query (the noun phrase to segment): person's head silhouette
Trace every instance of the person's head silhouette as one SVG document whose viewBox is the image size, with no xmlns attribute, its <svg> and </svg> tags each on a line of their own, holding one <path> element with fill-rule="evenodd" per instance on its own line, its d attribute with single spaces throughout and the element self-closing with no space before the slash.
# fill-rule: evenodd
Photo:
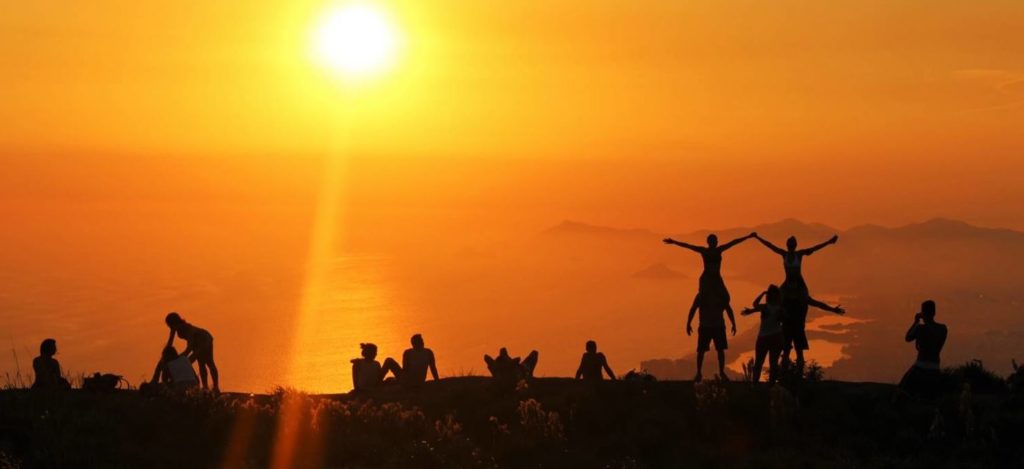
<svg viewBox="0 0 1024 469">
<path fill-rule="evenodd" d="M 789 251 L 795 251 L 797 247 L 797 238 L 794 236 L 790 236 L 787 240 L 786 244 Z"/>
<path fill-rule="evenodd" d="M 421 334 L 416 334 L 412 336 L 410 341 L 413 348 L 417 349 L 421 349 L 425 347 L 424 341 Z"/>
<path fill-rule="evenodd" d="M 169 361 L 178 358 L 178 353 L 173 346 L 168 346 L 163 349 L 162 356 L 163 361 Z"/>
<path fill-rule="evenodd" d="M 590 353 L 595 353 L 597 350 L 597 346 L 596 342 L 592 340 L 588 340 L 586 343 L 586 351 Z"/>
<path fill-rule="evenodd" d="M 929 321 L 933 321 L 935 317 L 936 313 L 936 303 L 932 300 L 925 300 L 921 305 L 921 315 L 924 320 Z"/>
<path fill-rule="evenodd" d="M 507 348 L 503 347 L 499 349 L 499 357 L 509 357 L 509 352 L 508 354 Z"/>
<path fill-rule="evenodd" d="M 781 290 L 777 285 L 771 284 L 768 288 L 766 292 L 766 299 L 769 304 L 778 304 L 781 300 Z"/>
<path fill-rule="evenodd" d="M 51 338 L 47 338 L 41 342 L 40 347 L 40 356 L 53 357 L 57 353 L 56 340 Z"/>
<path fill-rule="evenodd" d="M 175 328 L 184 322 L 184 321 L 179 314 L 175 312 L 170 312 L 165 318 L 165 322 L 170 328 Z"/>
<path fill-rule="evenodd" d="M 377 356 L 377 346 L 372 343 L 361 343 L 360 346 L 362 355 L 365 359 L 372 360 Z"/>
<path fill-rule="evenodd" d="M 717 247 L 718 243 L 718 239 L 716 235 L 714 234 L 709 234 L 707 237 L 707 243 L 709 247 L 713 248 Z"/>
</svg>

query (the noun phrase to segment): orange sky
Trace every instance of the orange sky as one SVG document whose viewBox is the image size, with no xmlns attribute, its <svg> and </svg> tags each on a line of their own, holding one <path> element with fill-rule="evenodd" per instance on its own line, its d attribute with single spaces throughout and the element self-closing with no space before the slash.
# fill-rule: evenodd
<svg viewBox="0 0 1024 469">
<path fill-rule="evenodd" d="M 717 1 L 711 2 L 554 0 L 493 3 L 467 0 L 381 1 L 407 41 L 397 67 L 385 77 L 357 89 L 339 84 L 311 62 L 310 34 L 330 1 L 156 2 L 101 0 L 87 3 L 61 1 L 3 2 L 0 28 L 0 148 L 2 155 L 26 172 L 6 175 L 18 186 L 41 170 L 58 185 L 81 186 L 73 166 L 52 171 L 53 165 L 104 154 L 146 160 L 101 189 L 129 198 L 166 165 L 155 160 L 188 156 L 197 167 L 248 164 L 250 173 L 270 174 L 252 183 L 273 193 L 308 184 L 276 173 L 294 174 L 295 157 L 345 153 L 404 162 L 384 177 L 432 188 L 419 172 L 442 168 L 453 185 L 485 185 L 474 202 L 431 195 L 439 205 L 481 203 L 478 210 L 500 208 L 506 199 L 534 201 L 549 208 L 531 221 L 583 218 L 605 223 L 680 229 L 768 221 L 792 215 L 842 226 L 866 222 L 902 223 L 935 216 L 956 217 L 983 224 L 1024 228 L 1017 216 L 1024 194 L 1019 175 L 1024 158 L 1024 8 L 1018 1 Z M 672 211 L 651 208 L 660 204 L 707 207 L 708 201 L 690 202 L 712 192 L 725 211 L 680 223 Z M 534 193 L 555 190 L 565 204 L 552 206 Z M 52 197 L 45 186 L 17 193 L 27 199 Z M 393 186 L 364 184 L 368 198 Z M 750 208 L 751 198 L 780 209 Z"/>
<path fill-rule="evenodd" d="M 135 0 L 0 0 L 0 255 L 3 260 L 0 325 L 20 353 L 29 353 L 46 336 L 59 335 L 69 368 L 86 371 L 110 362 L 136 377 L 151 365 L 124 351 L 147 355 L 167 334 L 159 319 L 172 308 L 211 326 L 228 351 L 225 368 L 250 366 L 267 375 L 226 377 L 253 389 L 285 380 L 278 352 L 319 332 L 349 334 L 324 337 L 307 377 L 321 378 L 321 366 L 338 372 L 361 339 L 381 340 L 391 355 L 409 333 L 493 327 L 506 315 L 527 318 L 499 339 L 520 348 L 532 347 L 529 314 L 603 315 L 595 336 L 612 337 L 638 306 L 662 321 L 640 327 L 667 331 L 691 290 L 622 282 L 636 297 L 590 299 L 592 285 L 562 272 L 535 279 L 530 256 L 501 258 L 564 219 L 668 233 L 759 224 L 792 217 L 842 228 L 865 223 L 900 225 L 940 216 L 1024 231 L 1024 5 L 1018 0 L 657 1 L 591 0 L 451 0 L 379 1 L 402 33 L 404 47 L 393 71 L 354 87 L 328 74 L 311 58 L 311 36 L 333 2 L 293 0 L 151 2 Z M 502 344 L 457 334 L 436 347 L 470 357 L 445 364 L 447 372 L 471 368 L 481 354 Z M 657 350 L 641 335 L 622 337 L 619 350 L 640 358 L 675 355 L 679 345 L 668 333 Z M 544 336 L 554 362 L 566 369 L 578 351 L 558 350 L 564 336 Z M 322 389 L 347 387 L 337 373 Z M 339 181 L 325 191 L 325 168 Z M 493 306 L 492 292 L 513 298 Z M 336 322 L 320 327 L 316 313 Z M 469 267 L 487 261 L 482 274 Z M 627 274 L 645 267 L 625 264 Z"/>
<path fill-rule="evenodd" d="M 1011 132 L 1024 111 L 1024 8 L 1016 1 L 871 1 L 701 2 L 537 1 L 492 3 L 444 0 L 433 2 L 384 2 L 409 41 L 404 61 L 391 78 L 364 93 L 368 115 L 357 127 L 362 145 L 379 151 L 585 154 L 590 153 L 630 154 L 635 145 L 661 153 L 678 153 L 693 146 L 749 151 L 764 148 L 787 152 L 833 146 L 930 151 L 974 140 L 981 151 L 1020 150 L 1020 138 Z M 0 143 L 13 148 L 82 148 L 208 152 L 274 148 L 292 151 L 321 150 L 327 117 L 346 105 L 348 96 L 333 95 L 307 57 L 309 33 L 327 3 L 292 1 L 208 2 L 142 2 L 103 0 L 88 3 L 52 1 L 5 2 L 0 22 L 4 135 Z"/>
</svg>

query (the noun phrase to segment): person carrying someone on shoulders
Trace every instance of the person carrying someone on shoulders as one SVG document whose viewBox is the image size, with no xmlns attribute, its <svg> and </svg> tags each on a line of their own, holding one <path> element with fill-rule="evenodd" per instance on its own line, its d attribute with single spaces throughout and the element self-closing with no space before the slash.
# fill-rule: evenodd
<svg viewBox="0 0 1024 469">
<path fill-rule="evenodd" d="M 40 347 L 40 355 L 33 359 L 33 369 L 35 376 L 31 389 L 70 389 L 70 383 L 62 376 L 59 362 L 54 357 L 57 352 L 56 339 L 48 338 L 41 342 Z"/>
<path fill-rule="evenodd" d="M 606 372 L 612 381 L 617 379 L 609 365 L 604 354 L 597 351 L 597 345 L 595 341 L 589 339 L 585 346 L 586 351 L 582 356 L 575 378 L 590 381 L 601 381 L 604 377 L 604 372 Z"/>
</svg>

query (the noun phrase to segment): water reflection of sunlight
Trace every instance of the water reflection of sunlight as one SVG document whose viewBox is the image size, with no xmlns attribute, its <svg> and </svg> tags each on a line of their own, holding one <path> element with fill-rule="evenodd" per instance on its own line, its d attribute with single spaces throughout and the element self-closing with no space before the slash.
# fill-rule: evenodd
<svg viewBox="0 0 1024 469">
<path fill-rule="evenodd" d="M 823 367 L 828 368 L 841 359 L 852 358 L 843 352 L 844 347 L 849 344 L 820 339 L 809 339 L 810 350 L 805 352 L 805 360 L 813 360 Z M 826 332 L 836 334 L 842 334 L 848 331 L 849 326 L 866 322 L 867 320 L 850 317 L 829 314 L 815 317 L 808 321 L 805 329 L 809 332 Z M 742 373 L 742 366 L 754 357 L 754 350 L 749 350 L 738 355 L 727 367 L 737 373 Z"/>
</svg>

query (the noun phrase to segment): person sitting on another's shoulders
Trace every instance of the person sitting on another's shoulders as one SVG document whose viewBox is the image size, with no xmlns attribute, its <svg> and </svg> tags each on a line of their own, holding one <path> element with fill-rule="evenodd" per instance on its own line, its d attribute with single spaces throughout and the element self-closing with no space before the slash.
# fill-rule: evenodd
<svg viewBox="0 0 1024 469">
<path fill-rule="evenodd" d="M 590 381 L 599 381 L 603 380 L 603 372 L 607 373 L 611 380 L 615 380 L 616 376 L 611 369 L 604 354 L 597 351 L 597 345 L 595 341 L 591 340 L 586 343 L 586 350 L 581 359 L 575 378 Z"/>
<path fill-rule="evenodd" d="M 42 341 L 40 348 L 40 355 L 33 360 L 33 368 L 35 376 L 32 389 L 70 389 L 70 384 L 62 375 L 59 363 L 54 357 L 57 352 L 57 348 L 55 339 L 49 338 Z"/>
</svg>

